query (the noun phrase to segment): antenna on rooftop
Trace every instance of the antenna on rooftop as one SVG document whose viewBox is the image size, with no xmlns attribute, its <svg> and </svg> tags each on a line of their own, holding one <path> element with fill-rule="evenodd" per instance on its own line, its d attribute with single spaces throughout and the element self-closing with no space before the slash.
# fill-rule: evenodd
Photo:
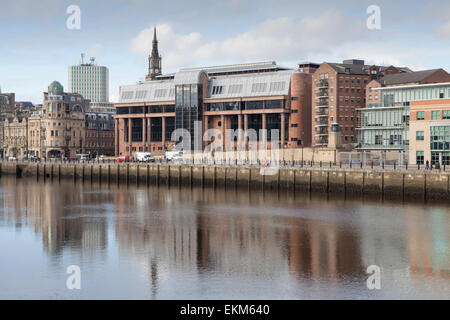
<svg viewBox="0 0 450 320">
<path fill-rule="evenodd" d="M 85 54 L 83 53 L 81 53 L 81 64 L 84 64 L 84 60 Z"/>
<path fill-rule="evenodd" d="M 90 60 L 91 64 L 93 65 L 95 61 L 95 57 L 91 57 Z"/>
</svg>

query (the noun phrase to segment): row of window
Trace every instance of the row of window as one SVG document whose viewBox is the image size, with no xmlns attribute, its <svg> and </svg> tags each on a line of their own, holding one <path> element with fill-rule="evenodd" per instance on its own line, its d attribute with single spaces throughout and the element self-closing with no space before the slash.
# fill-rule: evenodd
<svg viewBox="0 0 450 320">
<path fill-rule="evenodd" d="M 431 164 L 434 165 L 439 163 L 443 165 L 450 165 L 450 152 L 431 152 Z M 416 151 L 416 163 L 420 165 L 424 165 L 424 151 Z"/>
<path fill-rule="evenodd" d="M 114 137 L 114 133 L 112 132 L 86 132 L 86 137 L 90 137 L 89 138 L 93 137 L 108 138 L 112 138 Z"/>
<path fill-rule="evenodd" d="M 431 120 L 437 120 L 446 119 L 450 119 L 450 110 L 432 110 L 431 113 Z M 425 120 L 425 111 L 417 111 L 416 114 L 416 120 Z M 442 119 L 441 117 L 442 114 Z"/>
<path fill-rule="evenodd" d="M 99 142 L 92 142 L 88 141 L 85 143 L 86 147 L 113 147 L 114 145 L 114 143 L 112 142 L 103 142 L 105 141 Z"/>
</svg>

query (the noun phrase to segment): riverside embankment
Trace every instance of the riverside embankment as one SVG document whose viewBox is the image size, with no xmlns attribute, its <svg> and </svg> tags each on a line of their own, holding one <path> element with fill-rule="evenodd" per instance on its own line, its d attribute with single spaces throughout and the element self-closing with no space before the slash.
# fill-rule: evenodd
<svg viewBox="0 0 450 320">
<path fill-rule="evenodd" d="M 96 182 L 103 184 L 126 184 L 180 186 L 193 186 L 209 188 L 246 188 L 250 189 L 337 194 L 382 196 L 389 199 L 402 199 L 446 201 L 450 198 L 450 172 L 401 170 L 366 169 L 314 168 L 284 167 L 268 169 L 257 166 L 194 165 L 184 164 L 179 165 L 169 164 L 145 164 L 129 163 L 123 164 L 109 163 L 82 164 L 68 163 L 54 163 L 2 162 L 0 166 L 0 175 L 14 175 L 19 178 L 24 177 L 33 177 L 37 179 L 51 180 L 58 179 L 72 179 L 75 183 Z"/>
</svg>

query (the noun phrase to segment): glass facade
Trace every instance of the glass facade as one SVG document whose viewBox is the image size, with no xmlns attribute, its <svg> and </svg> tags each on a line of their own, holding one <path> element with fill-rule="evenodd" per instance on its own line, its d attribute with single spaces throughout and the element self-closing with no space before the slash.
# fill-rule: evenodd
<svg viewBox="0 0 450 320">
<path fill-rule="evenodd" d="M 409 107 L 402 107 L 400 108 L 388 108 L 370 109 L 362 110 L 362 123 L 360 137 L 361 148 L 388 149 L 406 149 L 409 142 Z"/>
<path fill-rule="evenodd" d="M 436 100 L 441 99 L 446 99 L 450 98 L 450 84 L 445 85 L 429 86 L 421 86 L 406 88 L 398 88 L 394 87 L 380 91 L 382 95 L 382 107 L 399 106 L 404 106 L 409 105 L 410 100 L 411 101 Z"/>
<path fill-rule="evenodd" d="M 383 88 L 380 92 L 381 98 L 381 106 L 371 106 L 361 109 L 360 149 L 400 149 L 407 150 L 409 146 L 409 128 L 410 110 L 409 106 L 411 101 L 431 100 L 446 99 L 450 98 L 450 83 L 443 85 L 421 86 Z M 417 120 L 425 120 L 425 114 L 422 110 L 415 114 Z M 432 120 L 439 120 L 441 115 L 439 111 L 432 111 Z M 443 119 L 450 118 L 450 113 L 442 114 Z"/>
<path fill-rule="evenodd" d="M 132 124 L 131 133 L 132 134 L 131 138 L 132 142 L 141 142 L 143 138 L 142 133 L 143 129 L 142 127 L 143 123 L 143 119 L 142 118 L 138 118 L 134 119 L 134 118 L 130 120 L 132 120 Z"/>
<path fill-rule="evenodd" d="M 181 85 L 176 85 L 175 90 L 175 129 L 185 129 L 189 132 L 191 139 L 191 150 L 194 150 L 194 125 L 196 121 L 202 121 L 202 112 L 201 108 L 202 102 L 202 84 L 183 84 Z M 201 144 L 199 147 L 201 148 Z"/>
<path fill-rule="evenodd" d="M 432 126 L 430 129 L 430 139 L 431 147 L 430 145 L 431 150 L 450 150 L 450 126 Z"/>
</svg>

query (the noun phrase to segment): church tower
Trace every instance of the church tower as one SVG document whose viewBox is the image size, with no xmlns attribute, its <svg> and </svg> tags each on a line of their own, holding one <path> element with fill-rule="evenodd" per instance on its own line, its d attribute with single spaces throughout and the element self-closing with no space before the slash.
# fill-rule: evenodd
<svg viewBox="0 0 450 320">
<path fill-rule="evenodd" d="M 156 27 L 154 27 L 154 35 L 152 43 L 152 52 L 150 57 L 149 58 L 149 72 L 147 76 L 146 77 L 146 81 L 154 80 L 157 76 L 162 74 L 161 65 L 161 56 L 159 55 L 158 48 L 158 43 L 156 35 Z"/>
</svg>

